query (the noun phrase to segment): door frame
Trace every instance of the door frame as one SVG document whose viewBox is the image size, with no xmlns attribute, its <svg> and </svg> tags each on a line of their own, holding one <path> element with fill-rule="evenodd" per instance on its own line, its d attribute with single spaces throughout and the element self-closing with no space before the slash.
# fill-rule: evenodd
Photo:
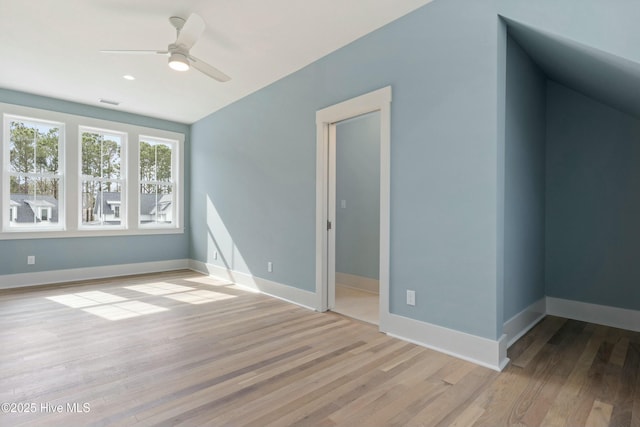
<svg viewBox="0 0 640 427">
<path fill-rule="evenodd" d="M 316 280 L 317 310 L 322 312 L 330 309 L 335 302 L 335 294 L 330 293 L 329 284 L 331 279 L 335 284 L 335 258 L 330 260 L 329 254 L 331 244 L 332 253 L 335 254 L 335 200 L 329 200 L 329 166 L 331 161 L 329 149 L 331 136 L 335 139 L 335 123 L 375 111 L 380 111 L 380 220 L 379 307 L 379 329 L 386 332 L 389 319 L 389 280 L 390 226 L 390 106 L 392 95 L 391 85 L 316 111 Z M 327 230 L 328 220 L 332 225 L 332 230 Z"/>
</svg>

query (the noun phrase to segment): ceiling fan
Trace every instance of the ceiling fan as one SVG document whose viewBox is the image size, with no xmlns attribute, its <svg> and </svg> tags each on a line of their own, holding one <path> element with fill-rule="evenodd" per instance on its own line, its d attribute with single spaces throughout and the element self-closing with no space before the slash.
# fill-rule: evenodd
<svg viewBox="0 0 640 427">
<path fill-rule="evenodd" d="M 190 48 L 196 43 L 206 27 L 204 21 L 199 15 L 192 13 L 187 20 L 174 16 L 169 18 L 171 25 L 176 28 L 177 36 L 175 42 L 168 45 L 167 50 L 101 50 L 102 53 L 125 54 L 151 54 L 167 56 L 169 57 L 168 63 L 171 68 L 178 71 L 187 71 L 191 66 L 197 70 L 210 77 L 221 82 L 229 81 L 231 78 L 220 70 L 193 56 L 189 52 Z"/>
</svg>

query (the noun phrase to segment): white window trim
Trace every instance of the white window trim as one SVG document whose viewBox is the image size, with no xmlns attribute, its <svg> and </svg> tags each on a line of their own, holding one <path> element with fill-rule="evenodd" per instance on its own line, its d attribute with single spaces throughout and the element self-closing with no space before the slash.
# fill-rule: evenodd
<svg viewBox="0 0 640 427">
<path fill-rule="evenodd" d="M 66 204 L 64 199 L 66 178 L 65 173 L 65 162 L 66 122 L 53 118 L 16 113 L 0 109 L 4 113 L 2 122 L 3 128 L 2 133 L 3 137 L 1 150 L 3 159 L 0 163 L 3 173 L 3 183 L 0 193 L 0 206 L 2 210 L 0 214 L 1 234 L 8 233 L 19 233 L 23 236 L 32 233 L 36 234 L 54 231 L 65 231 L 65 220 Z M 10 155 L 9 143 L 10 139 L 10 128 L 9 123 L 13 121 L 21 121 L 38 123 L 59 127 L 58 163 L 59 169 L 57 174 L 29 173 L 30 176 L 39 177 L 48 175 L 52 178 L 59 178 L 58 223 L 52 223 L 48 220 L 36 226 L 25 224 L 19 224 L 14 221 L 10 221 L 10 214 L 3 206 L 10 206 L 11 201 L 10 194 L 10 179 L 11 173 L 9 169 Z M 35 217 L 39 215 L 34 212 Z"/>
<path fill-rule="evenodd" d="M 45 227 L 34 229 L 9 228 L 9 199 L 8 170 L 3 163 L 7 155 L 8 145 L 3 143 L 0 152 L 3 183 L 0 200 L 0 223 L 2 227 L 0 234 L 0 240 L 30 239 L 37 238 L 53 238 L 171 234 L 184 234 L 184 134 L 146 127 L 27 107 L 10 104 L 0 103 L 0 114 L 20 117 L 44 122 L 51 121 L 65 124 L 65 141 L 64 154 L 61 160 L 63 180 L 60 191 L 60 197 L 64 198 L 65 210 L 64 215 L 58 218 L 59 224 L 56 228 Z M 85 128 L 107 129 L 112 132 L 127 133 L 128 159 L 126 166 L 127 186 L 126 205 L 130 207 L 126 213 L 126 223 L 129 228 L 80 228 L 80 167 L 81 163 L 79 142 L 81 126 Z M 178 141 L 176 153 L 177 175 L 174 179 L 174 196 L 177 203 L 174 224 L 160 227 L 139 227 L 137 209 L 130 208 L 139 206 L 139 179 L 133 178 L 138 176 L 139 146 L 138 142 L 141 136 L 149 137 L 158 140 Z M 3 123 L 3 136 L 6 128 Z"/>
<path fill-rule="evenodd" d="M 183 202 L 178 199 L 182 192 L 176 193 L 180 180 L 180 176 L 179 172 L 182 155 L 182 151 L 180 150 L 181 144 L 175 139 L 160 138 L 148 135 L 140 135 L 138 141 L 138 145 L 141 140 L 147 140 L 150 142 L 156 142 L 172 146 L 172 179 L 170 183 L 173 187 L 172 196 L 172 203 L 176 206 L 181 206 Z M 151 223 L 143 224 L 138 220 L 138 226 L 142 229 L 165 229 L 175 227 L 175 223 L 179 220 L 181 214 L 178 209 L 174 209 L 174 220 L 172 224 L 165 224 Z M 139 195 L 142 182 L 140 176 L 139 169 L 136 169 L 138 182 L 137 184 L 138 194 Z M 156 181 L 144 181 L 145 183 L 159 185 L 166 185 L 166 182 Z M 138 201 L 137 210 L 138 214 L 140 210 L 140 201 Z M 139 164 L 139 145 L 138 148 L 138 160 L 137 164 Z"/>
<path fill-rule="evenodd" d="M 82 167 L 82 134 L 86 132 L 102 134 L 114 134 L 121 137 L 121 153 L 120 157 L 121 165 L 120 178 L 111 181 L 121 183 L 121 198 L 125 200 L 124 207 L 120 209 L 121 221 L 121 225 L 83 225 L 81 215 L 78 216 L 78 230 L 125 230 L 129 229 L 126 215 L 127 207 L 128 179 L 128 143 L 129 134 L 125 132 L 81 125 L 78 130 L 78 147 L 79 151 L 78 158 L 78 171 L 79 175 L 78 190 L 78 209 L 82 210 L 82 182 L 85 178 L 81 175 Z"/>
</svg>

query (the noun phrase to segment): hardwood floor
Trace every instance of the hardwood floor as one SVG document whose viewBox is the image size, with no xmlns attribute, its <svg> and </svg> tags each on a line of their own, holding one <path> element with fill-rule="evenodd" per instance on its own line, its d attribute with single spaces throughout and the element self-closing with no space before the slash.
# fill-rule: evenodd
<svg viewBox="0 0 640 427">
<path fill-rule="evenodd" d="M 508 350 L 512 361 L 502 374 L 378 333 L 375 326 L 333 313 L 316 313 L 263 295 L 247 292 L 233 286 L 189 271 L 103 280 L 38 289 L 0 292 L 0 402 L 9 402 L 1 408 L 32 413 L 0 413 L 1 426 L 172 425 L 205 426 L 557 426 L 640 426 L 640 334 L 549 316 Z"/>
<path fill-rule="evenodd" d="M 379 325 L 379 296 L 380 295 L 336 284 L 335 292 L 335 307 L 331 310 L 337 313 L 375 325 Z"/>
</svg>

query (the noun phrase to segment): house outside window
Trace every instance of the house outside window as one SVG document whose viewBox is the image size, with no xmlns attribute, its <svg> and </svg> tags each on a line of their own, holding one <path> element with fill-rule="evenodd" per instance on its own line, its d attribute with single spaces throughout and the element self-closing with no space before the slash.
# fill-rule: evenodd
<svg viewBox="0 0 640 427">
<path fill-rule="evenodd" d="M 4 141 L 3 148 L 4 170 L 8 171 L 8 180 L 4 183 L 2 191 L 5 209 L 8 220 L 4 225 L 5 230 L 24 231 L 57 228 L 65 226 L 60 220 L 64 211 L 64 205 L 62 196 L 63 166 L 64 124 L 17 116 L 4 115 Z"/>
</svg>

